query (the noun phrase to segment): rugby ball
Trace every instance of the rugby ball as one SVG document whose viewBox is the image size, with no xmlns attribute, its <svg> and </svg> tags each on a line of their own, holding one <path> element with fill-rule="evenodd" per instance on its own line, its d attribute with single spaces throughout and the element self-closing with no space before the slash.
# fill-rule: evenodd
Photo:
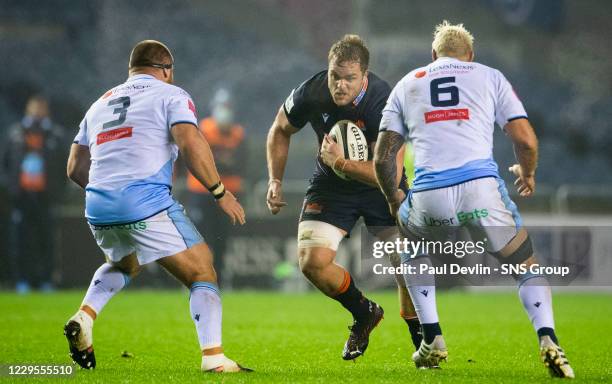
<svg viewBox="0 0 612 384">
<path fill-rule="evenodd" d="M 340 120 L 331 129 L 329 133 L 330 138 L 331 138 L 343 148 L 344 154 L 344 158 L 348 160 L 359 161 L 368 161 L 368 146 L 365 136 L 360 128 L 356 124 L 349 120 Z M 349 176 L 338 170 L 333 171 L 341 178 L 345 180 L 350 180 Z"/>
</svg>

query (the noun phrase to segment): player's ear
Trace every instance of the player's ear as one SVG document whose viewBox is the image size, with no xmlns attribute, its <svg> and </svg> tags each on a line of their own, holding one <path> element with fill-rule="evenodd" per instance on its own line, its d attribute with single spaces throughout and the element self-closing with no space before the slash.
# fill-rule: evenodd
<svg viewBox="0 0 612 384">
<path fill-rule="evenodd" d="M 438 57 L 437 58 L 437 54 L 435 50 L 433 48 L 431 53 L 432 57 L 432 61 L 436 61 Z"/>
<path fill-rule="evenodd" d="M 474 60 L 475 55 L 473 50 L 470 50 L 469 55 L 469 60 L 467 61 L 473 62 Z"/>
</svg>

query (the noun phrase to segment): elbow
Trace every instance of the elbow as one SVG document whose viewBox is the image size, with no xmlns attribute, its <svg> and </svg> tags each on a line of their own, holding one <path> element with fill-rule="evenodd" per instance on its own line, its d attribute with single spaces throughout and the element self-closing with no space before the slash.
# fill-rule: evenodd
<svg viewBox="0 0 612 384">
<path fill-rule="evenodd" d="M 375 156 L 373 161 L 375 174 L 378 174 L 380 170 L 385 169 L 387 162 L 385 159 Z"/>
<path fill-rule="evenodd" d="M 522 151 L 531 152 L 536 152 L 538 148 L 538 141 L 535 135 L 527 137 L 526 137 L 516 142 L 515 141 L 515 145 Z"/>
<path fill-rule="evenodd" d="M 74 182 L 78 181 L 77 180 L 77 173 L 75 169 L 70 167 L 69 166 L 66 173 L 68 178 L 69 179 Z"/>
</svg>

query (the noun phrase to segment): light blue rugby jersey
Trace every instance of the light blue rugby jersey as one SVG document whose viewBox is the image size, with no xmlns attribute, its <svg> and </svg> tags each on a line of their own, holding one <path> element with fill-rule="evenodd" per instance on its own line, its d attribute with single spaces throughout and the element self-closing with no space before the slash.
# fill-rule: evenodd
<svg viewBox="0 0 612 384">
<path fill-rule="evenodd" d="M 189 94 L 180 88 L 163 82 L 149 75 L 133 75 L 124 83 L 108 91 L 90 107 L 73 142 L 89 147 L 91 155 L 91 165 L 89 173 L 89 182 L 86 188 L 86 204 L 85 215 L 90 224 L 99 225 L 122 224 L 142 220 L 166 209 L 174 203 L 171 193 L 173 164 L 177 157 L 178 149 L 172 138 L 170 128 L 177 123 L 189 123 L 197 126 L 197 119 L 194 105 Z"/>
<path fill-rule="evenodd" d="M 495 122 L 502 128 L 514 119 L 527 117 L 524 107 L 508 81 L 500 71 L 475 62 L 466 62 L 443 56 L 427 66 L 410 71 L 394 88 L 383 111 L 380 130 L 396 131 L 412 142 L 415 159 L 415 178 L 412 190 L 416 192 L 446 187 L 482 177 L 499 177 L 498 167 L 493 158 L 493 133 Z"/>
</svg>

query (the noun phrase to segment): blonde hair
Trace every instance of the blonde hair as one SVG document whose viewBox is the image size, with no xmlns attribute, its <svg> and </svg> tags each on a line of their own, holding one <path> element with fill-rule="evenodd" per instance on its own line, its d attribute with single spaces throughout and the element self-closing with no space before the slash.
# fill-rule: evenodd
<svg viewBox="0 0 612 384">
<path fill-rule="evenodd" d="M 434 39 L 432 43 L 432 49 L 436 52 L 438 56 L 446 56 L 459 57 L 467 55 L 473 50 L 474 37 L 462 24 L 452 25 L 446 19 L 435 27 L 434 34 Z"/>
</svg>

